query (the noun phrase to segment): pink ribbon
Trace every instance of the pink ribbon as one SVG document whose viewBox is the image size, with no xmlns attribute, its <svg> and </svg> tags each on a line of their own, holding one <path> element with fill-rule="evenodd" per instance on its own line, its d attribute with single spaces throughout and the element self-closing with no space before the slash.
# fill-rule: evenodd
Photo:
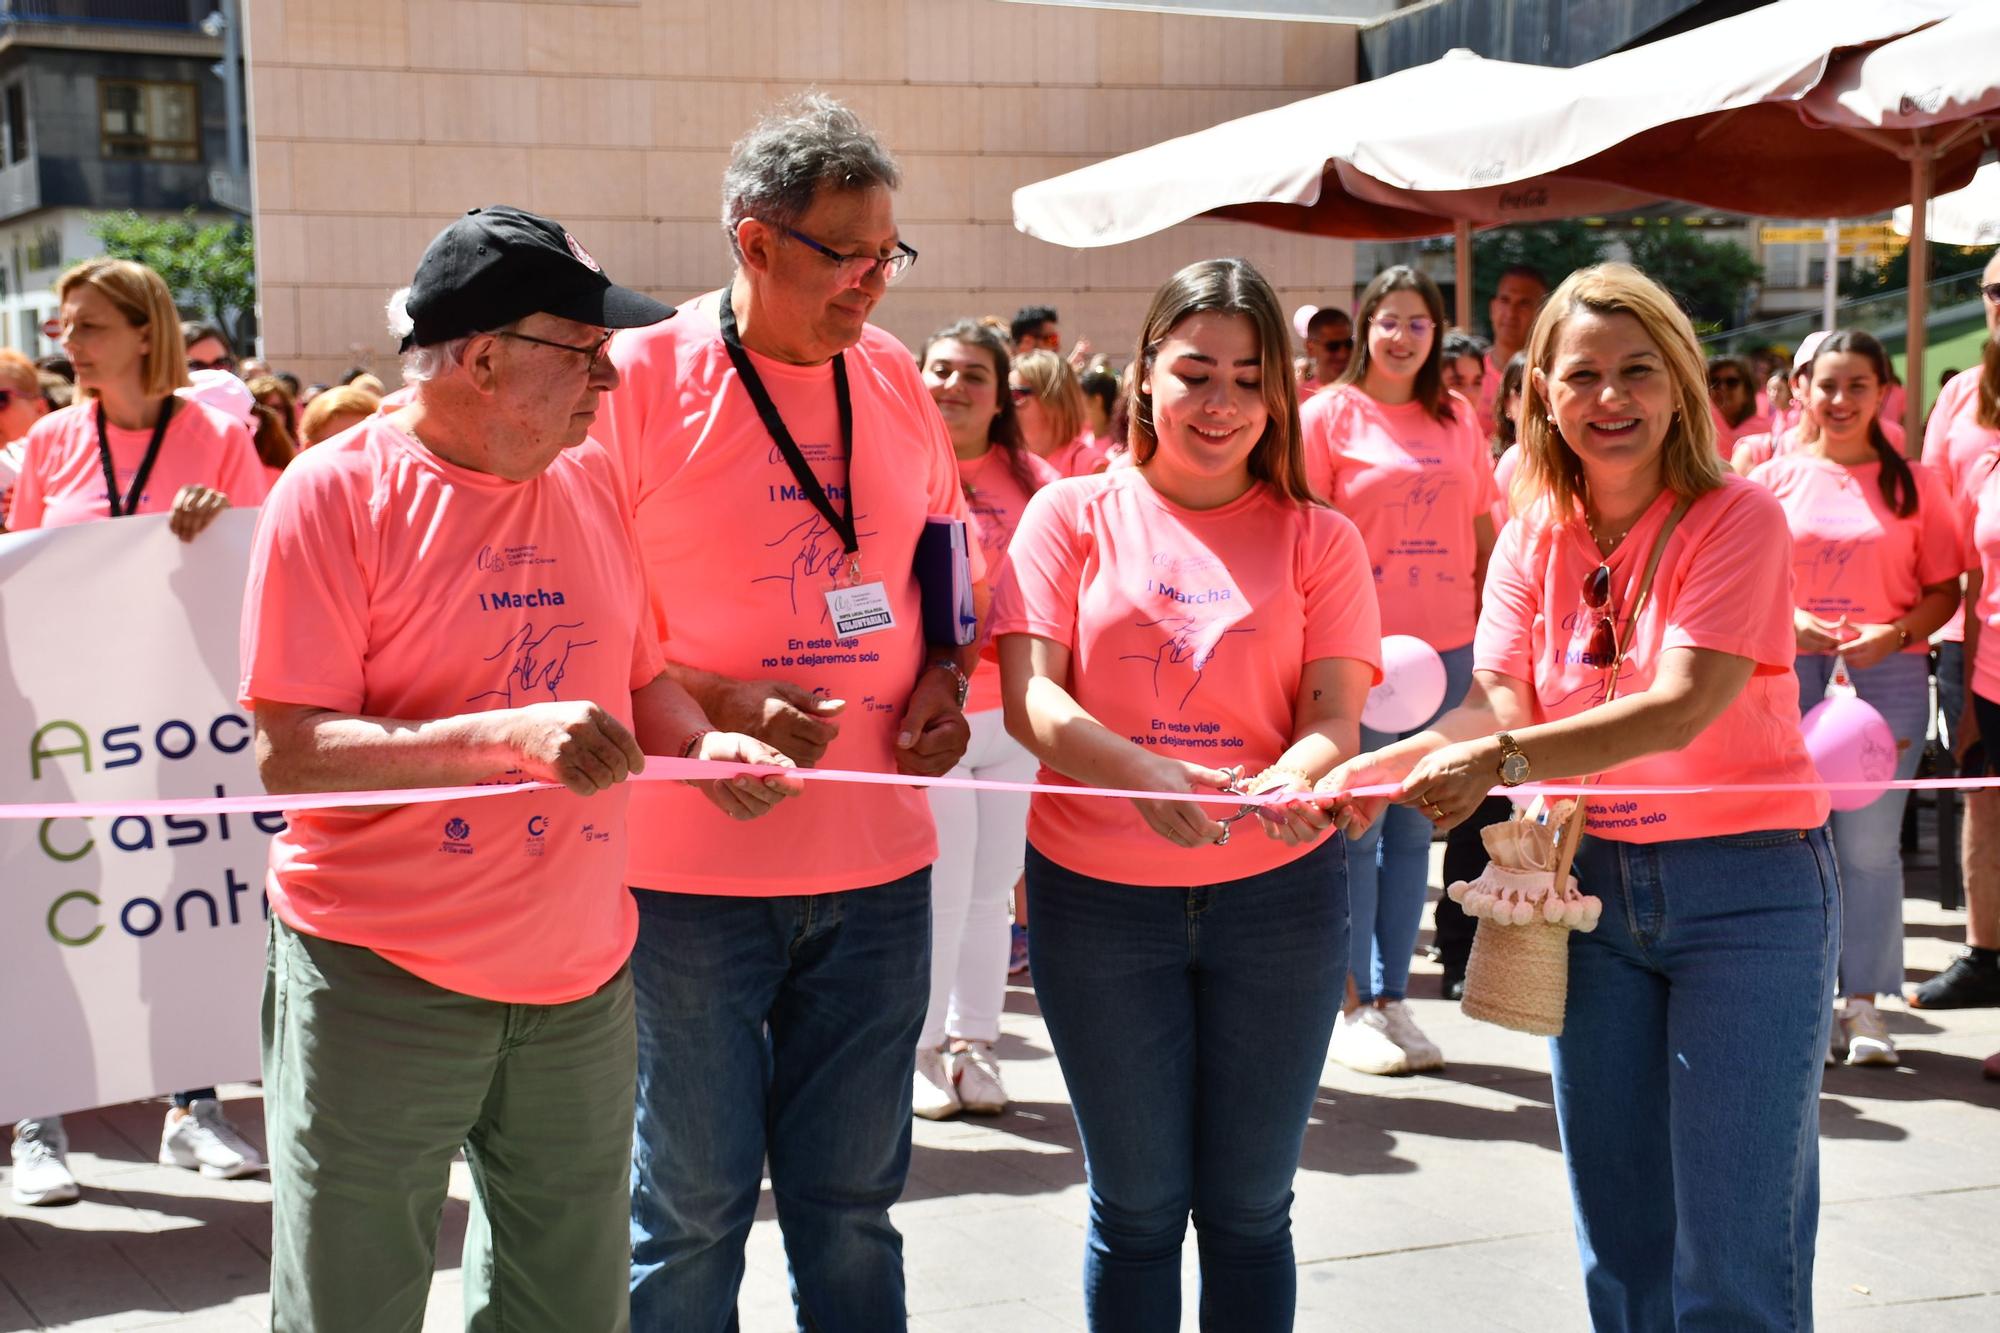
<svg viewBox="0 0 2000 1333">
<path fill-rule="evenodd" d="M 526 783 L 318 793 L 0 804 L 0 820 L 218 814 L 318 810 L 447 802 L 561 788 L 554 783 Z M 648 756 L 645 771 L 631 777 L 634 782 L 675 782 L 745 776 L 787 775 L 807 780 L 883 786 L 934 787 L 1248 806 L 1271 805 L 1298 796 L 1294 791 L 1256 795 L 1212 792 L 1180 793 L 952 777 L 922 777 L 902 774 L 830 769 L 797 768 Z M 1821 790 L 1980 790 L 2000 788 L 2000 777 L 1895 780 L 1882 782 L 1610 785 L 1553 783 L 1494 788 L 1492 794 L 1608 797 L 1627 796 L 1674 796 L 1754 792 L 1770 793 Z M 1340 794 L 1348 796 L 1396 796 L 1402 785 L 1391 783 L 1355 787 Z"/>
</svg>

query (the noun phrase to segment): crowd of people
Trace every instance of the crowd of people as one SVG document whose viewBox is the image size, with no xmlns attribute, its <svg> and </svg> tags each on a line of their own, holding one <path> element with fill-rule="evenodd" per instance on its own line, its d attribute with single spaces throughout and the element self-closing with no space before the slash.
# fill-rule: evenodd
<svg viewBox="0 0 2000 1333">
<path fill-rule="evenodd" d="M 1593 799 L 1577 867 L 1603 925 L 1571 942 L 1569 1022 L 1553 1047 L 1557 1107 L 1592 1320 L 1598 1328 L 1808 1328 L 1817 1215 L 1817 1094 L 1824 1065 L 1897 1062 L 1877 999 L 1903 995 L 1901 791 L 1837 813 L 1818 786 L 1800 720 L 1830 689 L 1853 689 L 1888 721 L 1907 777 L 1932 731 L 1931 685 L 1966 772 L 1987 771 L 1978 738 L 2000 725 L 2000 485 L 2000 255 L 1987 269 L 1985 359 L 1946 383 L 1916 460 L 1893 429 L 1895 376 L 1879 342 L 1853 329 L 1815 335 L 1785 373 L 1704 352 L 1673 298 L 1632 267 L 1499 274 L 1487 339 L 1449 326 L 1438 286 L 1408 266 L 1375 274 L 1354 308 L 1302 311 L 1302 353 L 1268 279 L 1242 259 L 1192 263 L 1160 285 L 1125 365 L 1064 337 L 1054 308 L 956 320 L 907 349 L 870 316 L 918 256 L 895 223 L 898 163 L 852 111 L 816 95 L 771 114 L 738 144 L 721 182 L 730 277 L 676 310 L 614 283 L 560 223 L 503 205 L 474 209 L 437 236 L 389 307 L 404 383 L 300 387 L 178 316 L 159 276 L 124 260 L 83 263 L 61 279 L 62 365 L 0 354 L 11 529 L 158 513 L 190 541 L 229 506 L 262 505 L 244 608 L 242 696 L 271 793 L 540 781 L 539 788 L 471 803 L 295 813 L 273 841 L 263 1056 L 275 1327 L 412 1327 L 425 1306 L 450 1160 L 462 1150 L 474 1177 L 465 1306 L 546 1327 L 729 1328 L 767 1171 L 802 1328 L 883 1330 L 905 1325 L 901 1240 L 888 1215 L 909 1169 L 911 1121 L 1008 1107 L 996 1044 L 1009 971 L 1028 971 L 1075 1109 L 1089 1181 L 1083 1292 L 1093 1330 L 1178 1327 L 1182 1242 L 1195 1224 L 1204 1329 L 1287 1329 L 1295 1302 L 1290 1187 L 1325 1059 L 1386 1078 L 1446 1063 L 1406 1005 L 1439 834 L 1451 877 L 1478 873 L 1482 830 L 1514 810 L 1493 788 L 1596 775 L 1607 785 L 1780 784 L 1778 792 Z M 2000 797 L 1967 805 L 1968 951 L 1909 998 L 1919 1008 L 2000 1004 Z M 1444 664 L 1444 701 L 1421 726 L 1383 733 L 1362 721 L 1387 634 L 1422 639 Z M 204 1088 L 174 1096 L 160 1160 L 227 1177 L 264 1167 Z M 970 642 L 927 617 L 916 566 L 927 526 L 959 521 L 980 631 Z M 16 1125 L 14 1197 L 29 1204 L 76 1198 L 57 1115 Z M 1127 799 L 940 786 L 800 783 L 793 766 L 1156 793 Z M 1462 994 L 1473 923 L 1445 901 L 1433 919 L 1447 998 Z M 757 773 L 629 784 L 651 756 L 764 765 Z"/>
</svg>

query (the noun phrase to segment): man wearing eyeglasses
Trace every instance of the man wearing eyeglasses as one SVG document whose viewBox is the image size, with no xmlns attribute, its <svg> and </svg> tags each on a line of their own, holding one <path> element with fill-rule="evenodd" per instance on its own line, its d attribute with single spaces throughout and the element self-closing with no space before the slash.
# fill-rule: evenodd
<svg viewBox="0 0 2000 1333">
<path fill-rule="evenodd" d="M 306 1330 L 414 1328 L 422 1322 L 453 1155 L 463 1146 L 475 1198 L 463 1268 L 470 1321 L 562 1330 L 623 1327 L 634 1037 L 629 955 L 636 917 L 625 883 L 625 779 L 644 768 L 644 753 L 784 763 L 759 741 L 719 733 L 662 667 L 636 542 L 613 460 L 586 435 L 617 374 L 603 353 L 611 331 L 660 321 L 672 308 L 610 282 L 570 232 L 522 210 L 488 206 L 459 218 L 430 245 L 411 287 L 392 303 L 414 400 L 302 455 L 283 475 L 260 515 L 245 600 L 242 702 L 254 710 L 260 776 L 273 794 L 542 782 L 541 788 L 475 800 L 290 812 L 272 847 L 262 1066 L 273 1185 L 272 1326 Z M 734 819 L 758 815 L 797 785 L 776 776 L 705 783 L 701 794 Z M 729 822 L 703 806 L 686 819 Z"/>
<path fill-rule="evenodd" d="M 870 130 L 844 105 L 815 94 L 782 108 L 740 140 L 723 180 L 723 220 L 736 270 L 724 288 L 683 304 L 676 321 L 621 337 L 611 352 L 624 383 L 607 401 L 608 436 L 631 488 L 669 668 L 720 726 L 751 732 L 805 766 L 942 776 L 970 738 L 962 710 L 970 651 L 925 639 L 913 557 L 928 515 L 967 516 L 950 440 L 907 348 L 867 321 L 889 287 L 917 258 L 894 223 L 898 168 Z M 803 1325 L 827 1332 L 898 1330 L 906 1324 L 900 1239 L 887 1214 L 907 1175 L 915 1048 L 929 998 L 929 877 L 937 840 L 923 791 L 903 786 L 810 783 L 804 796 L 754 830 L 689 820 L 686 793 L 659 785 L 635 792 L 630 876 L 641 917 L 633 961 L 640 1032 L 631 1272 L 634 1329 L 725 1329 L 731 1322 L 766 1159 Z"/>
<path fill-rule="evenodd" d="M 183 336 L 187 351 L 187 364 L 190 372 L 201 370 L 219 370 L 237 373 L 237 364 L 229 339 L 217 326 L 207 323 L 183 323 Z"/>
<path fill-rule="evenodd" d="M 1308 320 L 1305 339 L 1306 353 L 1313 359 L 1315 384 L 1322 390 L 1336 384 L 1351 362 L 1354 348 L 1353 324 L 1347 311 L 1336 307 L 1319 307 Z"/>
</svg>

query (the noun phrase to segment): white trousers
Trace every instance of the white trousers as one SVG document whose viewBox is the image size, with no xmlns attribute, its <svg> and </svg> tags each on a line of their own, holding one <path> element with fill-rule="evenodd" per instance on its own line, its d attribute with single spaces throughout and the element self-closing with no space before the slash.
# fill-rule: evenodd
<svg viewBox="0 0 2000 1333">
<path fill-rule="evenodd" d="M 1023 868 L 1028 794 L 931 787 L 929 798 L 938 834 L 939 854 L 932 872 L 932 945 L 930 1001 L 918 1049 L 937 1048 L 948 1037 L 991 1042 L 998 1038 L 1010 947 L 1009 914 L 1013 887 Z M 963 759 L 949 776 L 1032 782 L 1038 767 L 1033 756 L 1005 732 L 1000 709 L 969 715 L 970 742 Z"/>
</svg>

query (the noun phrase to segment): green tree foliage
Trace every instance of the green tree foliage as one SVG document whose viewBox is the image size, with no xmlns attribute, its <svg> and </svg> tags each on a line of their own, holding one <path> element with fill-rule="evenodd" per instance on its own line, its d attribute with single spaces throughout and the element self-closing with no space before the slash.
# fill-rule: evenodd
<svg viewBox="0 0 2000 1333">
<path fill-rule="evenodd" d="M 89 225 L 109 255 L 142 263 L 162 274 L 184 314 L 216 323 L 228 331 L 238 347 L 248 346 L 256 293 L 254 250 L 251 228 L 239 222 L 200 223 L 191 209 L 181 218 L 146 217 L 129 211 L 96 216 Z"/>
<path fill-rule="evenodd" d="M 1732 241 L 1713 241 L 1683 226 L 1662 226 L 1633 233 L 1627 243 L 1631 263 L 1670 291 L 1702 333 L 1736 325 L 1745 311 L 1748 290 L 1763 279 L 1763 270 L 1748 249 Z"/>
<path fill-rule="evenodd" d="M 1527 264 L 1545 275 L 1552 287 L 1574 270 L 1602 261 L 1606 250 L 1606 232 L 1574 220 L 1497 228 L 1474 236 L 1474 322 L 1485 331 L 1487 309 L 1501 273 L 1509 265 Z"/>
<path fill-rule="evenodd" d="M 1839 283 L 1842 298 L 1855 299 L 1883 292 L 1903 289 L 1909 285 L 1909 259 L 1907 248 L 1895 251 L 1879 268 L 1855 268 Z M 1992 247 L 1959 247 L 1932 242 L 1929 252 L 1928 281 L 1981 269 L 1992 253 Z"/>
</svg>

